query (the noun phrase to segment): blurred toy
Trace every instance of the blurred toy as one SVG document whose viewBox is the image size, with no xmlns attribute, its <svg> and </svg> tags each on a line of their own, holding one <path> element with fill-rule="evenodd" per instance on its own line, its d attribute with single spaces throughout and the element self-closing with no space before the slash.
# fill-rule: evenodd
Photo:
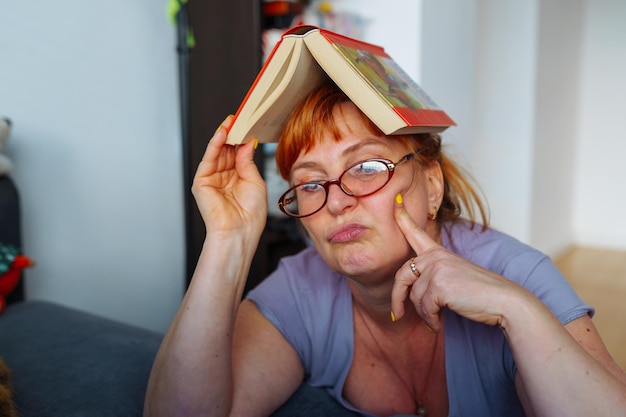
<svg viewBox="0 0 626 417">
<path fill-rule="evenodd" d="M 30 258 L 21 254 L 15 246 L 6 244 L 0 243 L 0 315 L 6 308 L 6 298 L 16 287 L 21 277 L 21 272 L 23 269 L 34 265 L 34 261 Z"/>
<path fill-rule="evenodd" d="M 11 120 L 3 116 L 0 120 L 0 176 L 5 175 L 11 171 L 12 167 L 11 160 L 7 156 L 2 154 L 4 147 L 8 140 L 11 129 Z"/>
</svg>

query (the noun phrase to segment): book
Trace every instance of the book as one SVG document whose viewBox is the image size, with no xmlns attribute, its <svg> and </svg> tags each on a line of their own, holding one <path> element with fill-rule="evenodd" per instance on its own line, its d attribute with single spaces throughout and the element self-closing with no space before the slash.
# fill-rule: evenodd
<svg viewBox="0 0 626 417">
<path fill-rule="evenodd" d="M 275 45 L 235 114 L 235 118 L 228 133 L 227 144 L 241 144 L 255 137 L 262 143 L 277 142 L 281 131 L 292 110 L 311 91 L 329 78 L 333 81 L 367 117 L 387 135 L 408 134 L 443 131 L 455 123 L 385 51 L 382 47 L 338 34 L 312 25 L 299 25 L 287 30 Z"/>
</svg>

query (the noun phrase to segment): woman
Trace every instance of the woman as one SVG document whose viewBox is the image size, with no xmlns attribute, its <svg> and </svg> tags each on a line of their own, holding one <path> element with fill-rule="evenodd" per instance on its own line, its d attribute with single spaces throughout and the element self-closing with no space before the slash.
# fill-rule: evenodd
<svg viewBox="0 0 626 417">
<path fill-rule="evenodd" d="M 209 144 L 194 181 L 193 191 L 207 228 L 207 237 L 189 290 L 157 356 L 147 390 L 145 415 L 264 416 L 279 408 L 303 382 L 324 387 L 346 408 L 366 415 L 495 416 L 613 415 L 626 409 L 626 376 L 607 352 L 589 317 L 593 310 L 583 303 L 545 256 L 503 234 L 474 223 L 471 209 L 475 204 L 484 219 L 484 212 L 475 192 L 457 168 L 442 154 L 439 136 L 428 134 L 386 138 L 331 82 L 315 91 L 293 112 L 278 143 L 277 162 L 282 175 L 294 186 L 280 198 L 281 211 L 299 219 L 313 246 L 286 260 L 240 304 L 248 270 L 266 220 L 266 188 L 253 161 L 255 143 L 250 142 L 237 148 L 225 145 L 228 118 Z M 470 221 L 460 217 L 462 207 L 470 213 Z"/>
</svg>

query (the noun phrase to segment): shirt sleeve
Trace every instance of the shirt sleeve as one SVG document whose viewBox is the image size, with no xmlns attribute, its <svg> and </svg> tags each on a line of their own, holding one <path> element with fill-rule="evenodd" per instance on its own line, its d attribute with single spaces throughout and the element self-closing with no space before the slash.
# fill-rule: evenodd
<svg viewBox="0 0 626 417">
<path fill-rule="evenodd" d="M 455 224 L 442 235 L 444 239 L 444 245 L 461 256 L 481 266 L 505 277 L 525 287 L 543 302 L 564 325 L 586 314 L 593 316 L 595 310 L 590 306 L 585 304 L 567 281 L 548 256 L 508 235 L 492 229 L 483 230 L 479 227 L 472 228 L 462 224 Z"/>
<path fill-rule="evenodd" d="M 564 325 L 584 315 L 594 316 L 595 311 L 593 307 L 584 303 L 569 283 L 553 263 L 550 258 L 536 251 L 530 251 L 524 254 L 519 255 L 509 260 L 503 269 L 502 276 L 515 276 L 515 271 L 520 271 L 525 264 L 525 271 L 516 277 L 519 283 L 539 298 Z"/>
<path fill-rule="evenodd" d="M 282 259 L 277 270 L 248 294 L 247 298 L 254 302 L 259 310 L 282 334 L 298 353 L 303 365 L 307 382 L 312 385 L 329 387 L 334 386 L 347 374 L 352 360 L 353 334 L 351 300 L 350 290 L 344 278 L 330 270 L 313 249 L 306 249 L 300 254 Z"/>
</svg>

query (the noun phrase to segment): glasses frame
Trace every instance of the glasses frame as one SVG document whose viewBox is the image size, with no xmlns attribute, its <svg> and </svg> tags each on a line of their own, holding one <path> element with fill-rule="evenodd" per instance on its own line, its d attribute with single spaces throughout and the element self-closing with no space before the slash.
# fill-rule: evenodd
<svg viewBox="0 0 626 417">
<path fill-rule="evenodd" d="M 390 181 L 397 167 L 402 164 L 412 159 L 421 153 L 424 149 L 412 152 L 402 157 L 396 162 L 382 158 L 370 158 L 356 162 L 345 169 L 339 177 L 324 181 L 313 181 L 301 183 L 293 186 L 283 193 L 279 199 L 277 204 L 281 212 L 292 218 L 301 218 L 308 217 L 320 211 L 326 206 L 329 194 L 330 186 L 334 184 L 338 186 L 346 195 L 358 198 L 369 196 L 383 189 Z M 377 189 L 366 194 L 361 195 L 357 195 L 344 188 L 341 180 L 346 173 L 356 166 L 368 162 L 380 162 L 386 165 L 388 170 L 388 177 L 385 183 Z M 304 215 L 296 215 L 287 211 L 285 201 L 287 195 L 295 189 L 305 184 L 315 184 L 323 187 L 325 192 L 324 200 L 320 207 L 311 213 Z"/>
</svg>

